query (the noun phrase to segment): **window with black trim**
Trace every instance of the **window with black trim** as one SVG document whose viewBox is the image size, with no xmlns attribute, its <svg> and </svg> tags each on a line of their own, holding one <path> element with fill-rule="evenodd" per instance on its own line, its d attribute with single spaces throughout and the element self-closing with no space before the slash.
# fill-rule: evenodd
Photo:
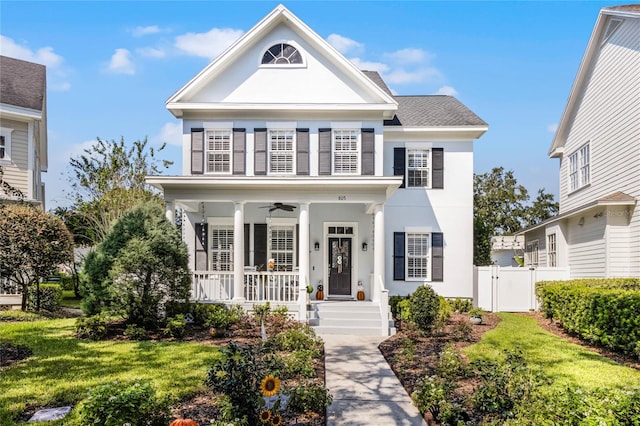
<svg viewBox="0 0 640 426">
<path fill-rule="evenodd" d="M 269 48 L 263 55 L 261 64 L 266 65 L 281 65 L 302 64 L 303 62 L 300 52 L 292 45 L 285 43 L 277 43 Z"/>
<path fill-rule="evenodd" d="M 444 241 L 443 234 L 439 232 L 432 232 L 412 231 L 410 232 L 394 232 L 393 239 L 393 279 L 404 281 L 424 281 L 439 282 L 443 281 L 444 265 Z"/>
</svg>

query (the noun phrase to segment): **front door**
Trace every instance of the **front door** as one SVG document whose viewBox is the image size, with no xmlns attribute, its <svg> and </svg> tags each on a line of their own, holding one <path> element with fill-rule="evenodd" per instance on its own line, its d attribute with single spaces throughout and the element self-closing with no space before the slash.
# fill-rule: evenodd
<svg viewBox="0 0 640 426">
<path fill-rule="evenodd" d="M 351 258 L 351 245 L 352 239 L 345 237 L 329 237 L 328 241 L 329 253 L 329 295 L 351 295 L 351 269 L 352 265 Z"/>
</svg>

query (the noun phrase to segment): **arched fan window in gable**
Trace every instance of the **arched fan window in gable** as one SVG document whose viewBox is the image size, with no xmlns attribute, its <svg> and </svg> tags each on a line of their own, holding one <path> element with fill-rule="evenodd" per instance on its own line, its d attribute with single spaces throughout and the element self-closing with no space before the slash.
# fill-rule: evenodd
<svg viewBox="0 0 640 426">
<path fill-rule="evenodd" d="M 295 47 L 285 43 L 279 43 L 272 46 L 264 53 L 261 64 L 265 65 L 276 65 L 299 64 L 303 63 L 301 54 L 299 52 Z"/>
</svg>

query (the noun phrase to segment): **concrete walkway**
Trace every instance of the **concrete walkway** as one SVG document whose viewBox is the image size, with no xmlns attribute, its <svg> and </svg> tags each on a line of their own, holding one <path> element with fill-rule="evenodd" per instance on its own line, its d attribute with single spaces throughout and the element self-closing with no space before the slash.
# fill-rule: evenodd
<svg viewBox="0 0 640 426">
<path fill-rule="evenodd" d="M 385 337 L 330 335 L 320 335 L 325 343 L 325 358 L 326 386 L 334 397 L 333 402 L 327 409 L 327 426 L 342 425 L 370 425 L 383 426 L 388 425 L 427 426 L 421 415 L 378 349 L 378 345 Z"/>
</svg>

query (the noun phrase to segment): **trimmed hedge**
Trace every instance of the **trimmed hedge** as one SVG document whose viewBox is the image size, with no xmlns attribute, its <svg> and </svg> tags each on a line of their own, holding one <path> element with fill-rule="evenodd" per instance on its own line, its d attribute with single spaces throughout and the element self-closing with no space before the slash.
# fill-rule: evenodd
<svg viewBox="0 0 640 426">
<path fill-rule="evenodd" d="M 41 283 L 39 286 L 40 296 L 40 310 L 44 310 L 52 312 L 56 311 L 60 309 L 63 295 L 62 287 L 58 284 Z M 33 311 L 37 310 L 37 288 L 35 285 L 30 287 L 27 302 L 27 309 Z"/>
<path fill-rule="evenodd" d="M 542 310 L 547 318 L 559 320 L 567 331 L 574 333 L 587 340 L 609 348 L 640 356 L 640 279 L 587 279 L 585 280 L 558 281 L 538 282 L 536 291 L 542 302 Z"/>
</svg>

